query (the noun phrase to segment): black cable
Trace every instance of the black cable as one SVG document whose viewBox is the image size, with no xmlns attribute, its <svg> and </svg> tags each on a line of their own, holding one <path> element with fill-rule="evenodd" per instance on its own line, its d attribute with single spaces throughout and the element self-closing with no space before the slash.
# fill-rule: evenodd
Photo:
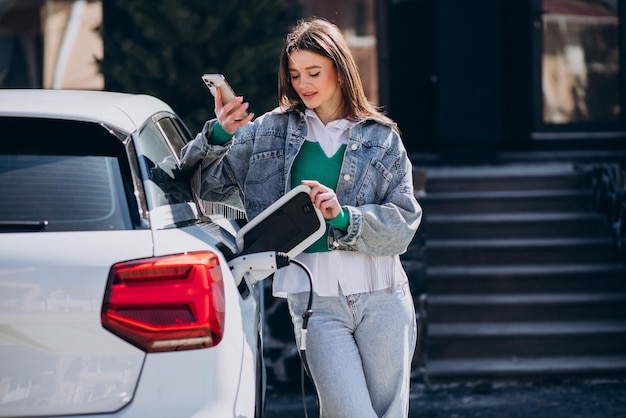
<svg viewBox="0 0 626 418">
<path fill-rule="evenodd" d="M 306 331 L 308 323 L 310 317 L 313 313 L 312 309 L 313 291 L 312 274 L 308 267 L 303 263 L 298 260 L 292 259 L 290 263 L 297 265 L 304 270 L 307 275 L 309 282 L 310 287 L 308 300 L 307 307 L 306 311 L 302 315 L 303 319 L 302 330 Z M 306 336 L 302 342 L 301 340 L 300 348 L 302 351 L 306 350 Z"/>
<path fill-rule="evenodd" d="M 289 262 L 296 265 L 304 270 L 307 276 L 310 285 L 308 302 L 306 311 L 302 314 L 303 321 L 301 329 L 300 344 L 299 350 L 301 359 L 301 389 L 305 418 L 308 418 L 308 413 L 305 394 L 305 382 L 304 377 L 305 371 L 309 376 L 312 384 L 315 389 L 315 385 L 306 359 L 306 342 L 308 322 L 310 317 L 313 313 L 312 309 L 313 295 L 312 273 L 306 265 L 298 260 L 293 259 Z M 317 391 L 315 390 L 316 396 L 317 398 Z"/>
</svg>

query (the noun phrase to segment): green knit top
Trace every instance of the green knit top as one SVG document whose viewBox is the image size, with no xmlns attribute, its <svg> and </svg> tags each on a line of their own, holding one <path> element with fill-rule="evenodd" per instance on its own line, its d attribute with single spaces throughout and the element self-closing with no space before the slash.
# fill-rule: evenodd
<svg viewBox="0 0 626 418">
<path fill-rule="evenodd" d="M 341 145 L 337 152 L 329 158 L 326 155 L 318 142 L 305 141 L 294 161 L 291 176 L 291 188 L 295 187 L 300 184 L 302 180 L 316 180 L 328 187 L 336 190 L 337 185 L 344 153 L 346 145 Z M 327 233 L 304 251 L 308 253 L 330 251 L 327 244 L 328 228 L 328 223 L 334 227 L 345 231 L 349 223 L 349 214 L 347 208 L 343 208 L 337 217 L 331 220 L 327 220 Z"/>
</svg>

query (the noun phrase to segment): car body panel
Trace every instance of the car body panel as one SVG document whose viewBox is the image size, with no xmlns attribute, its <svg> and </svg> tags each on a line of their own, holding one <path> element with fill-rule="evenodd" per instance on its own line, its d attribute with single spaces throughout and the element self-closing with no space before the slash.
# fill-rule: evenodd
<svg viewBox="0 0 626 418">
<path fill-rule="evenodd" d="M 131 133 L 138 129 L 143 121 L 147 120 L 155 114 L 164 111 L 174 113 L 168 105 L 152 96 L 144 95 L 131 95 L 123 93 L 95 91 L 61 90 L 25 90 L 3 90 L 0 102 L 0 115 L 7 116 L 34 117 L 43 117 L 57 119 L 68 119 L 99 123 L 104 123 L 109 127 L 118 129 L 127 133 Z"/>
<path fill-rule="evenodd" d="M 10 417 L 65 413 L 86 413 L 118 410 L 129 402 L 135 389 L 146 354 L 102 328 L 100 317 L 102 297 L 111 265 L 121 260 L 152 256 L 152 235 L 149 230 L 139 231 L 91 232 L 66 232 L 37 234 L 27 233 L 0 233 L 0 252 L 2 256 L 0 267 L 0 417 Z"/>
<path fill-rule="evenodd" d="M 130 230 L 59 232 L 0 232 L 0 417 L 36 416 L 109 417 L 253 417 L 257 405 L 258 364 L 261 359 L 260 292 L 256 287 L 244 297 L 235 284 L 226 260 L 237 251 L 234 238 L 237 228 L 235 223 L 222 218 L 215 222 L 199 216 L 194 202 L 154 205 L 149 211 L 142 190 L 152 186 L 151 165 L 138 165 L 137 158 L 145 151 L 166 148 L 149 148 L 151 138 L 139 140 L 138 132 L 164 117 L 178 120 L 171 107 L 154 97 L 108 92 L 39 90 L 0 90 L 0 116 L 89 122 L 105 127 L 113 140 L 122 142 L 127 149 L 134 188 L 128 195 L 137 200 L 142 222 Z M 165 256 L 196 251 L 211 251 L 218 255 L 224 286 L 225 299 L 224 336 L 215 347 L 171 352 L 147 353 L 102 327 L 101 313 L 111 267 L 117 263 L 145 258 Z M 168 134 L 162 129 L 151 129 L 162 141 Z M 176 147 L 172 147 L 172 157 L 166 168 L 174 168 Z M 61 134 L 53 140 L 63 141 Z"/>
<path fill-rule="evenodd" d="M 260 288 L 254 288 L 250 296 L 244 298 L 231 296 L 239 294 L 235 282 L 228 268 L 226 259 L 222 253 L 218 253 L 220 265 L 225 266 L 228 271 L 224 278 L 225 294 L 230 297 L 226 300 L 225 330 L 224 339 L 234 340 L 227 343 L 223 341 L 216 347 L 220 351 L 224 349 L 226 344 L 231 344 L 236 347 L 240 356 L 240 373 L 219 373 L 222 375 L 237 376 L 237 380 L 230 383 L 237 385 L 242 395 L 255 388 L 255 369 L 257 341 L 261 334 L 260 304 L 259 299 Z M 188 248 L 190 251 L 206 244 L 207 249 L 218 247 L 218 242 L 214 236 L 226 236 L 228 233 L 226 228 L 222 229 L 222 235 L 215 233 L 216 223 L 200 223 L 192 226 L 154 231 L 154 243 L 155 255 L 171 254 L 174 249 Z M 215 367 L 224 367 L 232 372 L 236 370 L 237 364 L 229 364 L 230 355 L 225 355 Z M 242 328 L 244 333 L 228 332 L 238 327 Z M 234 304 L 238 304 L 238 309 L 229 309 Z M 240 413 L 233 416 L 247 416 Z M 234 243 L 232 236 L 230 242 Z M 222 240 L 220 244 L 226 244 Z"/>
</svg>

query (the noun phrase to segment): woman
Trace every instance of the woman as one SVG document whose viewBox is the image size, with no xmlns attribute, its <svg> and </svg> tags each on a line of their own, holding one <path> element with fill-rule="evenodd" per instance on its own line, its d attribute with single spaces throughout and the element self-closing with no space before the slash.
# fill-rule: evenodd
<svg viewBox="0 0 626 418">
<path fill-rule="evenodd" d="M 249 106 L 240 97 L 224 106 L 218 93 L 215 99 L 216 119 L 208 121 L 201 132 L 183 151 L 183 162 L 187 168 L 201 167 L 201 194 L 204 199 L 232 204 L 242 203 L 250 220 L 291 188 L 303 183 L 311 188 L 311 200 L 322 212 L 327 222 L 327 234 L 297 258 L 313 272 L 313 315 L 309 318 L 306 358 L 317 393 L 322 417 L 408 417 L 410 369 L 417 336 L 414 307 L 406 276 L 398 256 L 406 250 L 421 221 L 421 209 L 413 194 L 412 168 L 395 124 L 367 101 L 355 63 L 344 38 L 336 26 L 322 19 L 300 21 L 286 37 L 279 64 L 279 108 L 252 121 L 253 114 L 242 120 L 236 120 Z M 308 298 L 309 282 L 301 269 L 291 266 L 276 272 L 273 284 L 273 295 L 287 298 L 298 345 Z"/>
</svg>

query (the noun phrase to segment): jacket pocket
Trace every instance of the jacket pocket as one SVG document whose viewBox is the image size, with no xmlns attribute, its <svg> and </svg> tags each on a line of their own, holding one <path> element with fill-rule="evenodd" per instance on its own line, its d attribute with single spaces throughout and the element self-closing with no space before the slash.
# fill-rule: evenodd
<svg viewBox="0 0 626 418">
<path fill-rule="evenodd" d="M 255 210 L 262 210 L 282 196 L 285 186 L 284 169 L 284 155 L 283 150 L 272 150 L 262 152 L 252 155 L 245 184 L 247 189 L 244 192 L 247 203 L 246 206 Z"/>
<path fill-rule="evenodd" d="M 363 182 L 361 185 L 357 194 L 357 204 L 360 205 L 375 203 L 381 203 L 388 190 L 393 177 L 392 173 L 378 160 L 372 159 L 367 167 Z"/>
</svg>

